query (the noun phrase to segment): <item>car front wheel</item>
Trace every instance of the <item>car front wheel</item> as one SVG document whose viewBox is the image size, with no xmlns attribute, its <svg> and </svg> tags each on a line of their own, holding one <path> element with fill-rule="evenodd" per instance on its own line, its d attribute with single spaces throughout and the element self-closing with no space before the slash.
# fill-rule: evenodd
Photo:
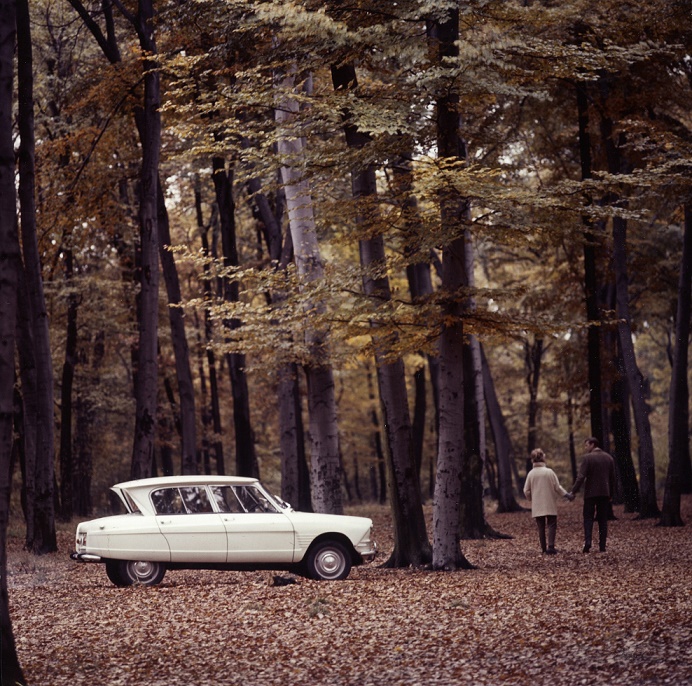
<svg viewBox="0 0 692 686">
<path fill-rule="evenodd" d="M 115 578 L 119 577 L 122 583 L 118 583 L 106 569 L 109 577 L 116 585 L 130 585 L 137 584 L 149 586 L 155 585 L 161 582 L 166 572 L 166 568 L 164 564 L 158 562 L 140 561 L 119 561 L 117 569 L 114 573 Z"/>
<path fill-rule="evenodd" d="M 318 580 L 338 580 L 346 578 L 350 572 L 352 566 L 351 557 L 348 550 L 342 543 L 332 540 L 325 540 L 314 545 L 309 552 L 306 561 L 308 575 L 312 578 Z"/>
</svg>

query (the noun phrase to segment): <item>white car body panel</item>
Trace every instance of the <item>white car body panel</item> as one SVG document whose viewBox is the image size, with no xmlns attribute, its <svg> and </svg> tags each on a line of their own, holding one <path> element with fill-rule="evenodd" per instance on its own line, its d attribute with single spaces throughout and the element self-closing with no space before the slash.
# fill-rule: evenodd
<svg viewBox="0 0 692 686">
<path fill-rule="evenodd" d="M 86 562 L 131 561 L 164 563 L 172 567 L 251 568 L 297 569 L 316 538 L 339 542 L 351 551 L 352 563 L 359 564 L 374 557 L 377 545 L 371 540 L 372 522 L 369 518 L 296 512 L 270 495 L 256 479 L 225 476 L 173 476 L 138 480 L 116 484 L 112 489 L 119 496 L 129 513 L 103 517 L 81 523 L 77 526 L 75 560 Z"/>
</svg>

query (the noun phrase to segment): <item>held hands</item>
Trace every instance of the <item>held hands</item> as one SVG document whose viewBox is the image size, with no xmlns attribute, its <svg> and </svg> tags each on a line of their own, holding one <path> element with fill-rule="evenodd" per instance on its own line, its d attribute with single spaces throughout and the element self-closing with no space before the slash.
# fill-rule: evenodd
<svg viewBox="0 0 692 686">
<path fill-rule="evenodd" d="M 573 500 L 577 497 L 571 492 L 569 492 L 563 497 L 570 502 L 575 501 Z"/>
</svg>

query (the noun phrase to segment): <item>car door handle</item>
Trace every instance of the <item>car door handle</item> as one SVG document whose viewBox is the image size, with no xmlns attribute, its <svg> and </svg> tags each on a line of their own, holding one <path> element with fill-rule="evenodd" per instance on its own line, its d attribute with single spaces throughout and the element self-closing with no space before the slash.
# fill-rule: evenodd
<svg viewBox="0 0 692 686">
<path fill-rule="evenodd" d="M 170 524 L 172 520 L 159 520 L 159 523 L 163 525 L 164 524 Z"/>
</svg>

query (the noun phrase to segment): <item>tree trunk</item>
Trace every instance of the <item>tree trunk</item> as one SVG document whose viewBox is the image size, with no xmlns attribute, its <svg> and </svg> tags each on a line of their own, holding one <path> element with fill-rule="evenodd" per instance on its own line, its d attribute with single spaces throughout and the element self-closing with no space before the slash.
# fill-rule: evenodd
<svg viewBox="0 0 692 686">
<path fill-rule="evenodd" d="M 599 439 L 604 445 L 603 422 L 604 405 L 603 400 L 601 367 L 600 314 L 598 299 L 597 247 L 600 243 L 593 222 L 588 216 L 584 215 L 583 219 L 584 229 L 584 247 L 585 299 L 587 320 L 589 324 L 587 332 L 587 348 L 589 399 L 591 426 L 591 435 Z M 585 181 L 592 178 L 591 141 L 589 130 L 589 119 L 587 86 L 585 82 L 576 82 L 576 89 L 578 116 L 579 146 L 581 169 L 581 179 Z M 589 195 L 586 200 L 590 205 L 592 200 Z"/>
<path fill-rule="evenodd" d="M 497 396 L 490 369 L 484 352 L 481 346 L 484 394 L 491 433 L 494 442 L 497 462 L 498 478 L 498 513 L 520 511 L 524 509 L 515 498 L 512 480 L 511 462 L 514 458 L 511 440 Z"/>
<path fill-rule="evenodd" d="M 666 479 L 661 518 L 659 524 L 663 526 L 680 526 L 684 524 L 680 512 L 684 465 L 690 461 L 689 438 L 689 398 L 688 375 L 688 353 L 690 330 L 690 318 L 692 307 L 692 204 L 686 203 L 685 208 L 683 248 L 678 287 L 678 299 L 675 326 L 675 343 L 671 376 L 668 438 L 669 444 L 669 461 Z"/>
<path fill-rule="evenodd" d="M 15 333 L 17 322 L 17 299 L 20 256 L 16 210 L 15 173 L 15 158 L 12 134 L 13 112 L 14 55 L 16 28 L 16 5 L 14 0 L 0 0 L 0 683 L 5 684 L 24 684 L 25 680 L 18 660 L 9 609 L 7 582 L 7 559 L 6 548 L 11 490 L 11 464 L 13 441 L 13 400 L 15 380 Z"/>
<path fill-rule="evenodd" d="M 54 427 L 55 423 L 53 373 L 49 330 L 38 245 L 35 214 L 34 131 L 32 53 L 28 2 L 20 0 L 17 5 L 18 95 L 18 118 L 20 138 L 19 161 L 19 197 L 20 203 L 22 244 L 34 347 L 34 360 L 36 367 L 37 432 L 34 483 L 34 515 L 35 519 L 31 549 L 36 554 L 55 552 L 57 548 L 55 524 L 54 489 Z"/>
<path fill-rule="evenodd" d="M 465 284 L 467 243 L 464 228 L 468 213 L 468 203 L 453 191 L 445 191 L 440 193 L 440 219 L 445 230 L 460 236 L 443 247 L 442 267 L 443 325 L 439 343 L 439 441 L 433 512 L 433 568 L 445 570 L 471 566 L 461 552 L 460 545 L 461 501 L 461 474 L 465 448 L 464 439 L 465 426 L 463 360 L 464 332 L 463 321 L 464 309 L 460 292 Z M 436 121 L 438 153 L 441 158 L 466 159 L 465 145 L 460 136 L 459 95 L 451 91 L 439 97 L 436 103 Z M 455 4 L 441 20 L 430 20 L 428 27 L 428 38 L 440 68 L 444 68 L 444 58 L 458 58 L 459 10 Z"/>
<path fill-rule="evenodd" d="M 135 389 L 136 411 L 131 474 L 132 480 L 147 477 L 153 473 L 156 430 L 158 363 L 157 349 L 158 339 L 159 249 L 158 216 L 158 178 L 161 132 L 160 105 L 160 78 L 157 63 L 153 57 L 157 51 L 153 35 L 154 23 L 154 12 L 151 0 L 139 0 L 139 12 L 137 26 L 142 51 L 149 56 L 143 61 L 144 81 L 144 100 L 142 114 L 142 164 L 140 178 L 140 207 L 139 214 L 141 249 L 140 292 L 138 313 L 139 335 Z"/>
<path fill-rule="evenodd" d="M 637 366 L 630 324 L 626 254 L 626 220 L 618 217 L 613 217 L 613 257 L 616 276 L 617 300 L 618 332 L 623 356 L 623 360 L 631 396 L 634 419 L 639 441 L 640 509 L 640 517 L 645 518 L 654 517 L 660 514 L 656 499 L 654 452 L 643 378 Z"/>
<path fill-rule="evenodd" d="M 632 457 L 631 438 L 630 394 L 624 368 L 621 347 L 618 340 L 615 360 L 616 376 L 611 387 L 611 417 L 610 421 L 613 433 L 614 450 L 612 452 L 615 461 L 621 500 L 624 504 L 624 511 L 630 513 L 639 511 L 639 487 Z"/>
<path fill-rule="evenodd" d="M 181 474 L 197 474 L 197 454 L 195 393 L 190 364 L 189 347 L 186 334 L 183 309 L 181 308 L 182 298 L 178 273 L 173 255 L 168 248 L 171 244 L 169 219 L 160 178 L 157 185 L 158 217 L 158 224 L 160 240 L 160 258 L 168 299 L 168 310 L 180 402 L 180 428 L 182 449 L 181 453 Z"/>
<path fill-rule="evenodd" d="M 536 336 L 530 346 L 528 340 L 524 342 L 526 380 L 529 395 L 528 416 L 528 433 L 527 450 L 526 471 L 527 475 L 531 468 L 531 462 L 530 457 L 531 453 L 537 446 L 538 386 L 539 388 L 541 366 L 543 354 L 543 337 Z"/>
<path fill-rule="evenodd" d="M 337 410 L 332 369 L 329 363 L 327 331 L 306 325 L 305 336 L 312 357 L 305 370 L 307 379 L 313 508 L 318 512 L 340 514 L 343 510 Z M 292 130 L 299 110 L 298 101 L 289 93 L 294 87 L 294 76 L 288 76 L 281 86 L 286 92 L 277 104 L 275 112 L 276 120 L 285 133 L 278 140 L 278 150 L 282 160 L 281 171 L 298 276 L 305 281 L 314 281 L 322 278 L 323 270 L 317 237 L 312 201 L 307 183 L 298 172 L 302 168 L 304 140 Z M 317 302 L 307 304 L 306 309 L 318 315 L 324 312 L 324 305 Z"/>
<path fill-rule="evenodd" d="M 619 216 L 614 216 L 612 220 L 613 248 L 613 267 L 615 274 L 616 311 L 618 322 L 617 327 L 623 362 L 631 399 L 634 421 L 639 441 L 640 517 L 644 518 L 657 517 L 660 513 L 656 498 L 655 467 L 654 452 L 644 379 L 637 364 L 632 336 L 629 302 L 629 285 L 627 259 L 627 220 Z M 624 165 L 619 145 L 613 138 L 613 122 L 606 116 L 601 117 L 601 135 L 608 162 L 608 171 L 612 174 L 622 173 Z M 604 110 L 607 99 L 607 83 L 602 83 Z"/>
<path fill-rule="evenodd" d="M 385 442 L 389 480 L 389 491 L 394 523 L 394 549 L 385 567 L 402 567 L 425 564 L 431 561 L 431 551 L 427 535 L 422 505 L 418 470 L 414 458 L 404 363 L 400 357 L 391 355 L 399 340 L 396 333 L 381 331 L 376 322 L 371 322 L 371 334 L 374 349 L 379 392 L 386 438 Z M 363 273 L 363 291 L 373 301 L 373 310 L 378 304 L 391 302 L 391 290 L 386 271 L 386 258 L 383 236 L 377 235 L 359 241 L 360 260 Z M 356 225 L 363 231 L 377 225 L 379 210 L 377 206 L 376 167 L 369 164 L 365 170 L 352 173 L 352 194 L 356 202 Z M 352 64 L 332 68 L 332 78 L 335 89 L 344 91 L 358 87 L 356 73 Z M 369 136 L 346 122 L 344 129 L 348 147 L 363 148 L 370 140 Z M 343 115 L 348 122 L 348 112 Z"/>
<path fill-rule="evenodd" d="M 64 250 L 65 276 L 65 284 L 69 292 L 67 310 L 67 326 L 61 390 L 60 452 L 59 458 L 61 482 L 61 518 L 65 521 L 70 521 L 74 513 L 74 497 L 73 488 L 75 484 L 73 446 L 72 418 L 73 414 L 72 397 L 74 377 L 77 360 L 77 317 L 79 304 L 77 295 L 74 291 L 73 280 L 73 255 L 71 247 Z"/>
<path fill-rule="evenodd" d="M 255 447 L 255 443 L 250 414 L 249 391 L 245 369 L 245 354 L 233 352 L 226 355 L 229 368 L 233 399 L 233 410 L 236 450 L 236 475 L 259 478 L 259 469 Z M 225 267 L 238 267 L 239 263 L 236 240 L 235 219 L 235 206 L 232 193 L 232 170 L 227 171 L 224 159 L 216 157 L 213 160 L 213 177 L 219 214 L 224 262 Z M 224 299 L 228 302 L 234 303 L 239 301 L 239 286 L 237 280 L 225 278 L 223 286 Z M 240 319 L 232 318 L 227 324 L 231 331 L 238 329 L 241 325 Z"/>
<path fill-rule="evenodd" d="M 309 473 L 305 450 L 305 442 L 299 390 L 298 367 L 294 362 L 282 366 L 279 371 L 278 396 L 280 419 L 280 433 L 282 480 L 281 497 L 300 511 L 312 512 Z"/>
<path fill-rule="evenodd" d="M 213 434 L 212 445 L 213 444 L 217 475 L 225 475 L 225 466 L 223 446 L 218 383 L 215 354 L 210 344 L 213 337 L 213 325 L 208 308 L 204 309 L 204 321 L 205 343 L 209 381 L 210 405 L 208 412 L 210 416 Z M 208 257 L 211 253 L 208 238 L 208 228 L 204 222 L 202 212 L 202 204 L 201 187 L 198 176 L 195 176 L 195 203 L 197 223 L 201 238 L 203 254 Z M 207 301 L 211 301 L 212 295 L 212 288 L 209 276 L 209 268 L 205 262 L 203 285 L 204 294 Z M 207 415 L 207 408 L 202 412 Z M 203 420 L 206 428 L 207 422 Z"/>
</svg>

